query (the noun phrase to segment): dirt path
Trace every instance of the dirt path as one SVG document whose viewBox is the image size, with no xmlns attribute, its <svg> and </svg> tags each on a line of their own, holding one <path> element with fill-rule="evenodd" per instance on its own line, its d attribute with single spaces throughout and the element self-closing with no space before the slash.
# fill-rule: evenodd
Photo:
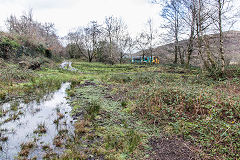
<svg viewBox="0 0 240 160">
<path fill-rule="evenodd" d="M 149 140 L 149 143 L 152 147 L 152 151 L 150 155 L 151 155 L 149 159 L 160 160 L 195 160 L 196 158 L 196 157 L 192 150 L 190 149 L 189 144 L 186 144 L 186 142 L 175 139 L 161 138 L 153 138 Z"/>
</svg>

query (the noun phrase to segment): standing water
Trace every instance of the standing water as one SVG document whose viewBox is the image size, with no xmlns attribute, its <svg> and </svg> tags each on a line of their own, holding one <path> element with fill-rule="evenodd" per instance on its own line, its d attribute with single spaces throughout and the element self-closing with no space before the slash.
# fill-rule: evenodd
<svg viewBox="0 0 240 160">
<path fill-rule="evenodd" d="M 3 113 L 0 117 L 0 160 L 11 160 L 16 158 L 21 154 L 27 154 L 26 157 L 30 158 L 34 157 L 41 160 L 45 153 L 43 146 L 47 146 L 52 149 L 52 151 L 59 154 L 63 152 L 63 149 L 59 148 L 54 145 L 54 138 L 60 133 L 67 132 L 71 134 L 74 129 L 73 124 L 73 120 L 70 114 L 71 108 L 66 99 L 66 89 L 70 88 L 70 83 L 64 83 L 59 90 L 53 93 L 47 95 L 38 102 L 37 101 L 33 101 L 27 104 L 21 103 L 21 102 L 16 104 L 12 103 L 8 103 L 4 104 L 0 107 Z M 31 147 L 30 151 L 23 151 L 23 144 L 29 143 L 34 144 L 29 146 Z"/>
<path fill-rule="evenodd" d="M 72 62 L 65 61 L 60 64 L 60 68 L 63 69 L 73 71 L 77 71 L 77 69 L 72 67 Z"/>
</svg>

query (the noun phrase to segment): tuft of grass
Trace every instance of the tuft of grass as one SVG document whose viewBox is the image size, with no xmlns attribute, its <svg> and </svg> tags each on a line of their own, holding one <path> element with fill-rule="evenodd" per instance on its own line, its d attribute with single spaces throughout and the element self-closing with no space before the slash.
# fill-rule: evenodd
<svg viewBox="0 0 240 160">
<path fill-rule="evenodd" d="M 46 153 L 43 157 L 43 159 L 56 159 L 57 153 L 50 151 Z"/>
<path fill-rule="evenodd" d="M 37 128 L 34 132 L 36 134 L 44 134 L 48 131 L 47 130 L 45 123 L 40 123 Z"/>
<path fill-rule="evenodd" d="M 0 137 L 0 141 L 4 142 L 8 141 L 8 137 Z"/>
<path fill-rule="evenodd" d="M 26 143 L 22 143 L 21 146 L 21 151 L 19 152 L 19 156 L 24 157 L 28 157 L 29 154 L 31 149 L 35 146 L 34 142 L 28 142 Z"/>
<path fill-rule="evenodd" d="M 10 109 L 13 111 L 17 111 L 18 109 L 19 103 L 17 102 L 15 102 L 11 104 Z"/>
<path fill-rule="evenodd" d="M 121 105 L 124 109 L 127 105 L 127 102 L 125 101 L 121 101 Z"/>
<path fill-rule="evenodd" d="M 7 96 L 7 95 L 6 91 L 0 91 L 0 101 L 3 100 L 5 100 Z"/>
<path fill-rule="evenodd" d="M 118 130 L 112 130 L 112 132 L 111 133 L 107 133 L 107 135 L 105 135 L 104 142 L 105 146 L 107 150 L 113 150 L 120 151 L 128 153 L 132 153 L 139 145 L 141 141 L 141 137 L 134 129 L 120 130 L 116 129 Z"/>
<path fill-rule="evenodd" d="M 79 120 L 81 121 L 77 121 L 74 125 L 75 125 L 75 134 L 77 135 L 82 134 L 88 132 L 88 129 L 86 127 L 88 126 L 89 122 L 85 120 Z"/>
<path fill-rule="evenodd" d="M 4 116 L 4 110 L 2 109 L 0 109 L 0 117 Z"/>
<path fill-rule="evenodd" d="M 59 111 L 57 114 L 59 120 L 64 118 L 64 114 L 60 113 Z"/>
<path fill-rule="evenodd" d="M 59 159 L 61 160 L 76 159 L 80 160 L 84 160 L 88 159 L 88 156 L 80 150 L 81 151 L 77 150 L 71 150 L 69 149 L 67 150 L 63 153 Z"/>
<path fill-rule="evenodd" d="M 137 132 L 132 129 L 130 129 L 127 133 L 128 140 L 127 138 L 128 145 L 128 149 L 131 154 L 139 145 L 141 141 L 141 137 Z"/>
<path fill-rule="evenodd" d="M 101 107 L 99 103 L 95 100 L 91 100 L 93 101 L 89 102 L 89 104 L 86 108 L 87 113 L 87 117 L 91 119 L 89 120 L 93 120 L 99 113 Z"/>
<path fill-rule="evenodd" d="M 57 147 L 62 147 L 63 143 L 63 139 L 62 136 L 56 136 L 53 141 L 53 144 Z"/>
<path fill-rule="evenodd" d="M 46 151 L 50 149 L 50 146 L 46 144 L 42 146 L 42 148 L 45 152 Z"/>
</svg>

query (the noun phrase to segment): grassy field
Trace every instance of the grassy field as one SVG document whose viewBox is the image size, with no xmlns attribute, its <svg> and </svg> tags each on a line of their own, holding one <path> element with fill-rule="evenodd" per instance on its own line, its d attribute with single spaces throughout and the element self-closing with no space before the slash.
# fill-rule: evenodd
<svg viewBox="0 0 240 160">
<path fill-rule="evenodd" d="M 73 61 L 73 66 L 79 70 L 75 72 L 70 72 L 59 69 L 57 65 L 51 67 L 47 66 L 38 71 L 23 70 L 19 69 L 17 65 L 6 63 L 1 66 L 0 75 L 0 102 L 8 101 L 9 99 L 19 97 L 26 98 L 27 100 L 39 98 L 46 93 L 58 89 L 61 83 L 67 81 L 72 82 L 71 89 L 68 90 L 68 99 L 73 108 L 73 116 L 77 118 L 75 125 L 75 136 L 70 136 L 65 144 L 66 152 L 58 159 L 174 159 L 240 159 L 240 87 L 239 70 L 231 74 L 231 78 L 216 80 L 209 77 L 197 68 L 192 68 L 187 70 L 179 66 L 167 65 L 135 65 L 131 64 L 115 65 L 107 65 L 99 63 L 89 63 Z M 36 95 L 29 98 L 29 94 Z"/>
</svg>

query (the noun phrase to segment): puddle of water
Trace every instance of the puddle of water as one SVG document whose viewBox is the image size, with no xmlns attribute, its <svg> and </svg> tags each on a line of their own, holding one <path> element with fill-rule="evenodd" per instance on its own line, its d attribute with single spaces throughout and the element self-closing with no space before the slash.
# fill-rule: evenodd
<svg viewBox="0 0 240 160">
<path fill-rule="evenodd" d="M 72 71 L 77 71 L 77 69 L 72 67 L 72 62 L 64 61 L 60 66 L 60 68 L 65 69 Z"/>
<path fill-rule="evenodd" d="M 2 160 L 15 159 L 21 149 L 21 144 L 23 143 L 35 141 L 37 146 L 32 149 L 30 153 L 28 158 L 37 156 L 40 160 L 45 153 L 41 148 L 42 145 L 48 145 L 52 148 L 55 153 L 62 153 L 63 149 L 58 148 L 53 145 L 53 140 L 55 136 L 57 136 L 60 130 L 66 130 L 72 134 L 74 130 L 73 123 L 73 119 L 70 114 L 71 110 L 71 106 L 67 103 L 66 96 L 67 96 L 66 91 L 70 86 L 70 83 L 64 83 L 59 90 L 46 96 L 38 102 L 34 101 L 26 104 L 20 102 L 16 109 L 13 110 L 10 103 L 3 104 L 0 108 L 1 108 L 6 112 L 4 116 L 0 118 L 0 137 L 8 137 L 7 141 L 0 141 L 0 159 Z M 38 128 L 39 124 L 44 124 L 47 131 L 44 135 L 40 135 L 33 132 Z M 65 115 L 60 120 L 59 115 Z M 56 119 L 59 118 L 59 123 L 56 124 Z"/>
</svg>

